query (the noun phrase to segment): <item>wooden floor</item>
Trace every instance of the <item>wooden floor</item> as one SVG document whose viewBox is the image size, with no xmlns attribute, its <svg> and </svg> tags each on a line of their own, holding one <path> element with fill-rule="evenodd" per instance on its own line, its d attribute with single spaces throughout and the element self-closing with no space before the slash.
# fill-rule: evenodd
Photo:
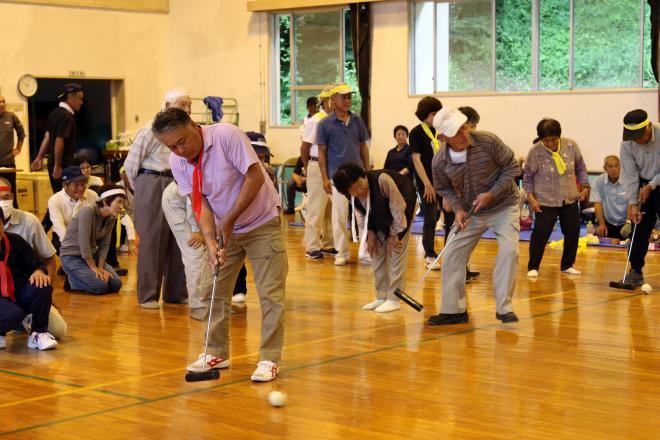
<svg viewBox="0 0 660 440">
<path fill-rule="evenodd" d="M 58 279 L 55 298 L 68 322 L 70 332 L 56 351 L 40 352 L 26 348 L 26 334 L 8 335 L 8 349 L 0 352 L 0 435 L 18 439 L 146 439 L 428 439 L 432 438 L 493 439 L 660 439 L 660 293 L 647 296 L 607 288 L 608 281 L 622 277 L 624 251 L 601 248 L 580 249 L 576 266 L 585 274 L 574 278 L 558 273 L 559 250 L 547 250 L 538 282 L 526 279 L 527 243 L 521 243 L 520 267 L 514 305 L 521 322 L 504 325 L 495 319 L 491 273 L 497 249 L 494 240 L 482 240 L 470 264 L 483 275 L 468 287 L 470 323 L 439 328 L 425 325 L 426 318 L 439 308 L 439 272 L 433 272 L 420 295 L 426 308 L 421 315 L 409 308 L 383 315 L 361 311 L 361 306 L 373 298 L 373 282 L 369 267 L 354 265 L 336 268 L 330 258 L 314 262 L 303 258 L 301 227 L 286 230 L 290 269 L 287 286 L 287 331 L 280 378 L 270 384 L 254 384 L 248 379 L 258 359 L 260 312 L 251 280 L 246 312 L 232 315 L 232 365 L 217 382 L 185 383 L 185 365 L 197 357 L 203 342 L 200 322 L 189 320 L 186 305 L 166 305 L 160 311 L 142 310 L 136 304 L 135 257 L 121 260 L 131 271 L 120 294 L 101 297 L 64 293 Z M 421 240 L 415 235 L 410 246 L 408 289 L 412 288 L 423 272 Z M 660 289 L 659 256 L 652 252 L 647 260 L 646 277 Z M 286 392 L 289 402 L 283 409 L 270 408 L 266 398 L 271 389 Z"/>
</svg>

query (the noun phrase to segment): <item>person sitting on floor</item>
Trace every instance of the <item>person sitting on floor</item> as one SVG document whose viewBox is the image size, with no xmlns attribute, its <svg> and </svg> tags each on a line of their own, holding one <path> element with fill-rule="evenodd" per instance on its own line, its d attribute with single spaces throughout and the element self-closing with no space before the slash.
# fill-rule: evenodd
<svg viewBox="0 0 660 440">
<path fill-rule="evenodd" d="M 28 347 L 43 350 L 54 349 L 58 344 L 54 337 L 48 332 L 48 317 L 52 302 L 52 288 L 45 266 L 25 240 L 18 235 L 4 232 L 4 215 L 0 209 L 0 266 L 0 348 L 6 348 L 6 336 L 7 332 L 19 326 L 27 313 L 33 314 L 32 327 L 27 343 Z"/>
<path fill-rule="evenodd" d="M 99 187 L 103 185 L 103 180 L 99 177 L 91 174 L 92 166 L 89 160 L 86 156 L 80 155 L 74 163 L 79 165 L 83 174 L 87 177 L 88 181 L 88 187 Z"/>
<path fill-rule="evenodd" d="M 17 209 L 13 207 L 14 194 L 8 180 L 0 177 L 0 208 L 4 215 L 4 225 L 5 231 L 21 236 L 31 247 L 36 254 L 45 264 L 49 276 L 52 280 L 56 273 L 56 250 L 48 238 L 39 219 L 31 213 Z M 67 330 L 67 325 L 55 306 L 51 306 L 48 331 L 57 339 L 65 335 Z M 32 315 L 28 314 L 23 321 L 24 328 L 29 332 L 31 328 Z"/>
<path fill-rule="evenodd" d="M 63 269 L 67 276 L 71 289 L 96 294 L 116 293 L 121 288 L 122 283 L 119 277 L 110 265 L 106 263 L 106 258 L 110 245 L 112 230 L 115 226 L 117 217 L 122 210 L 125 198 L 125 190 L 113 184 L 106 184 L 99 189 L 99 199 L 94 205 L 84 204 L 70 222 L 60 249 L 60 255 Z"/>
<path fill-rule="evenodd" d="M 594 202 L 595 213 L 598 225 L 595 232 L 597 236 L 610 238 L 625 239 L 630 235 L 631 223 L 627 218 L 628 204 L 628 200 L 625 188 L 620 179 L 620 160 L 615 154 L 605 157 L 604 166 L 605 173 L 601 174 L 593 183 L 591 195 L 591 201 Z"/>
<path fill-rule="evenodd" d="M 306 171 L 302 159 L 299 155 L 294 170 L 292 171 L 291 178 L 287 185 L 287 192 L 286 197 L 287 207 L 284 214 L 295 214 L 295 204 L 296 192 L 307 193 L 306 180 Z"/>
<path fill-rule="evenodd" d="M 362 238 L 372 259 L 372 267 L 375 279 L 376 299 L 362 307 L 366 310 L 373 310 L 378 313 L 390 312 L 400 309 L 399 302 L 394 293 L 396 289 L 404 289 L 407 254 L 406 250 L 413 218 L 416 208 L 417 199 L 414 185 L 409 177 L 390 170 L 379 170 L 365 171 L 359 164 L 347 163 L 339 167 L 333 178 L 333 183 L 336 189 L 348 198 L 354 197 L 356 214 L 365 218 L 367 234 Z"/>
</svg>

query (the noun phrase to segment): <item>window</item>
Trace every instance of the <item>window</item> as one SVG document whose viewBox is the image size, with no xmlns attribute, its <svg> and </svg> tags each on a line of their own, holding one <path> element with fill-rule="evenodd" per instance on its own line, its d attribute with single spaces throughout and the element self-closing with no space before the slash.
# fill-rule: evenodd
<svg viewBox="0 0 660 440">
<path fill-rule="evenodd" d="M 645 0 L 486 0 L 425 1 L 416 0 L 411 3 L 412 37 L 411 92 L 417 94 L 440 92 L 487 91 L 516 92 L 522 91 L 611 88 L 657 87 L 650 63 L 650 8 Z"/>
<path fill-rule="evenodd" d="M 274 15 L 274 64 L 272 120 L 278 125 L 300 124 L 307 114 L 306 103 L 307 98 L 318 95 L 326 86 L 341 82 L 349 83 L 357 92 L 356 64 L 353 54 L 350 30 L 350 11 L 346 8 L 313 12 L 278 14 Z M 353 101 L 353 111 L 359 110 L 361 103 L 359 93 L 355 93 Z"/>
</svg>

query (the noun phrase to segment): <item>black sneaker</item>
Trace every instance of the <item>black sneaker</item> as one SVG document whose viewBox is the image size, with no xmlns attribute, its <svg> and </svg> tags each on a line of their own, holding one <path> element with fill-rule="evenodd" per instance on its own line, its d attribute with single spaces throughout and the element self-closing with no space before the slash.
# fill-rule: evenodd
<svg viewBox="0 0 660 440">
<path fill-rule="evenodd" d="M 118 266 L 113 267 L 114 271 L 116 272 L 118 276 L 125 276 L 128 274 L 128 270 L 127 269 L 120 266 L 121 265 L 116 265 Z"/>
<path fill-rule="evenodd" d="M 324 254 L 330 255 L 334 256 L 338 254 L 338 251 L 334 248 L 327 248 L 325 249 L 321 249 L 321 252 Z"/>
<path fill-rule="evenodd" d="M 469 320 L 468 312 L 467 311 L 455 314 L 447 314 L 439 313 L 438 315 L 434 315 L 429 318 L 428 323 L 431 325 L 447 325 L 452 324 L 467 323 Z"/>
<path fill-rule="evenodd" d="M 323 252 L 318 250 L 316 251 L 306 252 L 305 255 L 306 258 L 314 260 L 321 259 L 323 258 Z"/>
<path fill-rule="evenodd" d="M 520 321 L 514 312 L 507 312 L 509 313 L 502 314 L 496 313 L 496 318 L 504 323 L 516 322 Z"/>
<path fill-rule="evenodd" d="M 644 282 L 644 277 L 642 273 L 634 269 L 631 269 L 625 276 L 624 280 L 625 284 L 629 284 L 634 286 L 636 287 L 640 286 L 645 283 Z"/>
<path fill-rule="evenodd" d="M 476 271 L 474 271 L 466 270 L 466 283 L 468 283 L 476 279 L 480 276 L 480 272 Z"/>
</svg>

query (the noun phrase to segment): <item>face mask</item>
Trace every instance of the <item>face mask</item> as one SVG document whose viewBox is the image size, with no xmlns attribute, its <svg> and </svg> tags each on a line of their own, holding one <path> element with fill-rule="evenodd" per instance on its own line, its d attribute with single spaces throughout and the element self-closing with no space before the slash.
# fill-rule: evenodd
<svg viewBox="0 0 660 440">
<path fill-rule="evenodd" d="M 13 200 L 0 200 L 0 208 L 2 209 L 5 220 L 8 220 L 11 216 L 13 212 Z"/>
</svg>

